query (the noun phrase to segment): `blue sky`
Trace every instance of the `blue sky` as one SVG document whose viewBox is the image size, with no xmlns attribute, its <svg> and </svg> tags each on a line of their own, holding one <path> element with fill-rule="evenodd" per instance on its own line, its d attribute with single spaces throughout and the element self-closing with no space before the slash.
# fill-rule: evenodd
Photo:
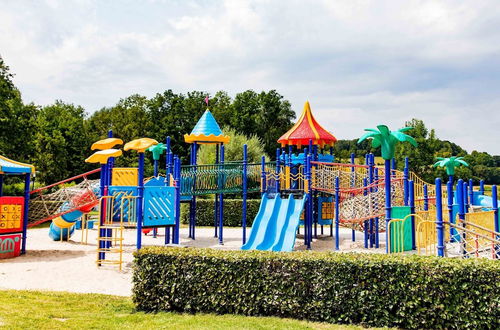
<svg viewBox="0 0 500 330">
<path fill-rule="evenodd" d="M 455 141 L 469 151 L 478 150 L 500 155 L 500 6 L 497 1 L 368 1 L 275 1 L 159 1 L 22 1 L 6 0 L 0 12 L 0 54 L 11 68 L 25 101 L 45 105 L 57 99 L 81 105 L 90 113 L 134 93 L 151 96 L 166 89 L 182 92 L 200 90 L 212 93 L 222 89 L 232 95 L 248 89 L 263 90 L 275 89 L 291 102 L 294 110 L 299 113 L 308 99 L 318 120 L 341 140 L 360 137 L 363 129 L 382 123 L 396 129 L 412 118 L 423 119 L 428 127 L 435 128 L 438 138 Z"/>
</svg>

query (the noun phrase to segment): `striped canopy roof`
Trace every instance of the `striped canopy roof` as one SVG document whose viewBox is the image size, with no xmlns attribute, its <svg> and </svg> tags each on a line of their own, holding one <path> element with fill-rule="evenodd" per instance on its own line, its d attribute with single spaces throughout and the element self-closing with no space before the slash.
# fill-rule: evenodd
<svg viewBox="0 0 500 330">
<path fill-rule="evenodd" d="M 12 160 L 0 155 L 0 174 L 20 174 L 35 173 L 35 167 L 31 165 L 22 163 L 15 161 Z"/>
<path fill-rule="evenodd" d="M 291 129 L 278 139 L 278 144 L 279 142 L 283 148 L 286 145 L 297 145 L 299 148 L 304 145 L 308 145 L 311 139 L 314 145 L 318 145 L 322 147 L 326 145 L 332 146 L 337 140 L 333 135 L 322 127 L 316 120 L 312 114 L 308 100 L 304 106 L 302 114 L 296 123 Z"/>
</svg>

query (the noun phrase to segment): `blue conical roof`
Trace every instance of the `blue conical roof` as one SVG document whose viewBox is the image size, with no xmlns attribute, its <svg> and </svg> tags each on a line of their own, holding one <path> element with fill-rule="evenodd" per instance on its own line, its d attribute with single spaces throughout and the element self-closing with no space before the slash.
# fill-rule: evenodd
<svg viewBox="0 0 500 330">
<path fill-rule="evenodd" d="M 207 109 L 197 123 L 193 129 L 190 135 L 202 135 L 207 136 L 211 135 L 218 136 L 223 134 L 217 122 L 209 110 Z"/>
<path fill-rule="evenodd" d="M 192 131 L 190 135 L 184 135 L 185 141 L 188 143 L 200 143 L 205 144 L 224 143 L 228 143 L 231 137 L 227 136 L 224 136 L 217 122 L 209 110 L 207 109 L 197 123 Z"/>
</svg>

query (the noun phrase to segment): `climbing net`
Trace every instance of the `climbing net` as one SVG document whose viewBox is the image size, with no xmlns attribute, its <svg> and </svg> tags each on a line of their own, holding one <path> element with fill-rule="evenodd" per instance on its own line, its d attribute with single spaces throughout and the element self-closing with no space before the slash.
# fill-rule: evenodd
<svg viewBox="0 0 500 330">
<path fill-rule="evenodd" d="M 346 189 L 350 188 L 363 187 L 364 183 L 369 177 L 369 166 L 332 163 L 310 162 L 313 164 L 312 173 L 312 187 L 317 190 L 327 192 L 334 192 L 335 184 L 335 180 L 338 176 L 340 189 Z"/>
<path fill-rule="evenodd" d="M 74 177 L 70 178 L 42 188 L 37 189 L 32 191 L 29 204 L 28 228 L 44 222 L 48 221 L 57 217 L 76 210 L 89 210 L 98 204 L 99 180 L 91 180 L 87 177 L 100 171 L 99 169 Z M 77 184 L 73 185 L 75 181 L 82 181 Z"/>
<path fill-rule="evenodd" d="M 342 226 L 358 230 L 364 230 L 364 220 L 378 218 L 380 220 L 384 219 L 385 211 L 385 184 L 383 180 L 380 180 L 366 187 L 350 189 L 341 189 L 340 192 L 339 216 Z M 401 180 L 391 180 L 391 200 L 394 205 L 401 205 L 403 201 L 403 185 Z M 385 221 L 380 221 L 379 227 L 379 231 L 385 231 Z"/>
</svg>

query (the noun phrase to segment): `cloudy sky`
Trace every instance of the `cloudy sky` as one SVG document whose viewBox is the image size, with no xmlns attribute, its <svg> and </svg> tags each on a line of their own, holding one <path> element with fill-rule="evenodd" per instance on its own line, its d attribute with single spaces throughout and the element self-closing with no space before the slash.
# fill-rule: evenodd
<svg viewBox="0 0 500 330">
<path fill-rule="evenodd" d="M 275 89 L 291 102 L 294 110 L 300 112 L 305 101 L 309 100 L 317 119 L 340 139 L 360 137 L 363 129 L 384 123 L 396 129 L 412 118 L 423 119 L 428 127 L 435 128 L 439 138 L 457 142 L 469 151 L 478 150 L 500 155 L 500 4 L 497 0 L 451 1 L 358 1 L 354 0 L 294 1 L 286 0 L 228 1 L 35 1 L 5 0 L 0 8 L 0 54 L 11 68 L 25 101 L 45 105 L 57 99 L 81 105 L 90 113 L 134 93 L 151 96 L 166 89 L 182 92 L 200 90 L 212 93 L 223 89 L 232 95 L 248 89 L 263 90 Z"/>
</svg>

